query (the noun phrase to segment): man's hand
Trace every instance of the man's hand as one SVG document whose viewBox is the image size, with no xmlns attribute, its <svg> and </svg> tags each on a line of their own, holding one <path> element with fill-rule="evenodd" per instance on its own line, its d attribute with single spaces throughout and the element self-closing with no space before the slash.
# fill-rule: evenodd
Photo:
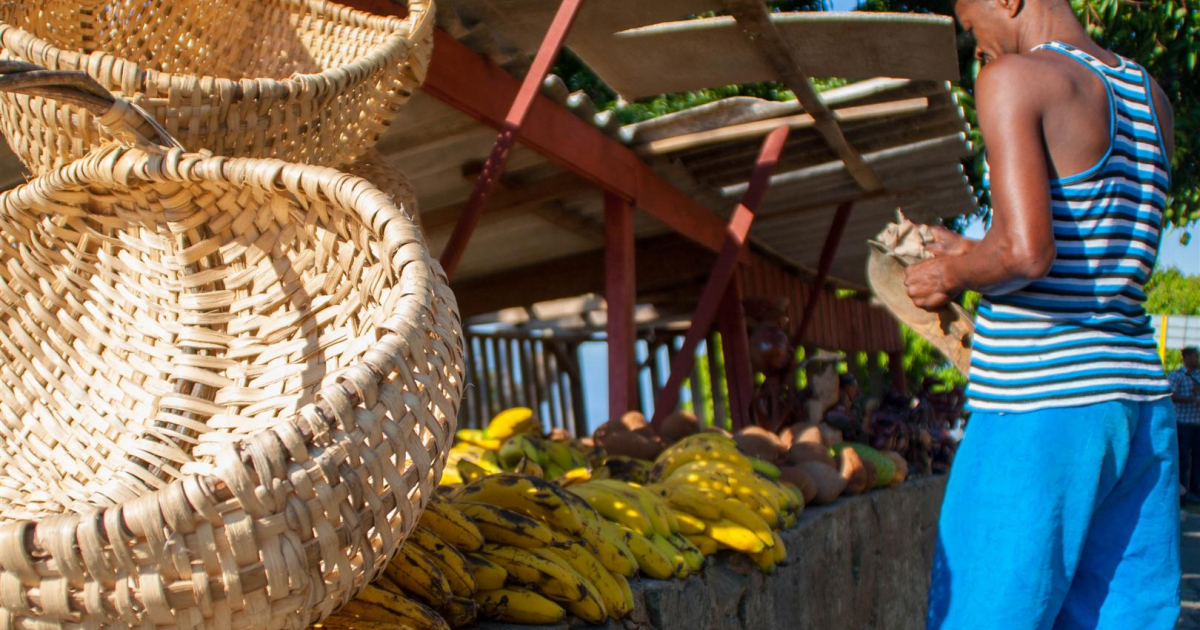
<svg viewBox="0 0 1200 630">
<path fill-rule="evenodd" d="M 926 243 L 926 250 L 934 256 L 959 256 L 968 254 L 979 242 L 963 236 L 942 226 L 932 226 L 931 231 L 934 238 L 933 242 Z"/>
<path fill-rule="evenodd" d="M 905 284 L 908 294 L 916 306 L 928 310 L 935 310 L 949 303 L 959 290 L 951 281 L 947 257 L 936 257 L 913 265 L 906 270 Z"/>
</svg>

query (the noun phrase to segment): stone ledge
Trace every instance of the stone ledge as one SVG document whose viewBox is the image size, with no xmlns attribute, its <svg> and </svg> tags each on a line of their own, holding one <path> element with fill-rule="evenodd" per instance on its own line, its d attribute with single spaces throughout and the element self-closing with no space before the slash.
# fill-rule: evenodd
<svg viewBox="0 0 1200 630">
<path fill-rule="evenodd" d="M 920 630 L 923 626 L 937 520 L 946 479 L 942 476 L 912 480 L 900 486 L 840 500 L 832 505 L 805 509 L 796 527 L 780 534 L 788 548 L 788 557 L 772 575 L 764 575 L 745 556 L 725 552 L 709 559 L 702 573 L 683 581 L 633 580 L 636 608 L 630 618 L 592 627 L 578 622 L 553 626 L 530 626 L 490 623 L 477 626 L 484 630 L 567 630 L 571 628 L 603 628 L 607 630 L 763 630 L 772 628 L 834 630 Z"/>
</svg>

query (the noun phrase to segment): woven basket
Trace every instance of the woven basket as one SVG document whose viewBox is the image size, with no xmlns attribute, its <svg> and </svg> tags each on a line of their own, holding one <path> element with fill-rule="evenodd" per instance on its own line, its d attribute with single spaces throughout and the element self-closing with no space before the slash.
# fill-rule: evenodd
<svg viewBox="0 0 1200 630">
<path fill-rule="evenodd" d="M 345 168 L 348 173 L 365 179 L 390 196 L 396 205 L 406 211 L 420 229 L 422 226 L 416 192 L 408 177 L 380 153 L 372 149 Z"/>
<path fill-rule="evenodd" d="M 0 196 L 0 449 L 0 628 L 303 628 L 352 598 L 380 571 L 411 529 L 434 491 L 453 435 L 463 382 L 461 330 L 454 298 L 412 221 L 372 184 L 336 170 L 269 160 L 215 157 L 113 143 Z"/>
<path fill-rule="evenodd" d="M 272 157 L 299 163 L 343 167 L 372 147 L 404 102 L 423 81 L 432 50 L 433 14 L 432 0 L 409 0 L 406 19 L 375 16 L 318 0 L 9 0 L 0 3 L 0 56 L 54 69 L 87 71 L 102 87 L 143 107 L 190 151 L 206 150 L 232 157 Z M 0 100 L 0 127 L 14 152 L 36 174 L 83 156 L 108 138 L 89 113 L 71 105 L 34 97 L 9 95 Z"/>
</svg>

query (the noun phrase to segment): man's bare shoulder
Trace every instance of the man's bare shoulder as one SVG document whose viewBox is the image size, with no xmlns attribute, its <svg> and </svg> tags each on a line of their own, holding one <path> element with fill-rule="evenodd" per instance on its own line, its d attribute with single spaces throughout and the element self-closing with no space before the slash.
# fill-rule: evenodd
<svg viewBox="0 0 1200 630">
<path fill-rule="evenodd" d="M 1065 95 L 1072 75 L 1071 62 L 1052 52 L 1037 51 L 1028 53 L 1005 55 L 985 65 L 981 70 L 976 82 L 976 87 L 980 98 L 1003 103 L 1021 103 L 1031 106 Z"/>
</svg>

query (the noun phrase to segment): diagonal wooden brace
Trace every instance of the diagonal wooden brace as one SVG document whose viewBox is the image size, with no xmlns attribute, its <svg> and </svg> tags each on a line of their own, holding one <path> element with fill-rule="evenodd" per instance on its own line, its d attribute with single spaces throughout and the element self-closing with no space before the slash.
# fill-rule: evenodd
<svg viewBox="0 0 1200 630">
<path fill-rule="evenodd" d="M 477 179 L 466 207 L 442 253 L 440 262 L 448 278 L 452 278 L 486 206 L 488 198 L 503 171 L 518 134 L 538 94 L 540 87 L 558 55 L 584 0 L 563 0 L 526 75 L 501 127 L 501 131 Z"/>
<path fill-rule="evenodd" d="M 661 429 L 662 421 L 678 406 L 681 383 L 691 372 L 699 342 L 706 336 L 714 321 L 735 271 L 739 256 L 745 246 L 754 215 L 764 196 L 790 130 L 785 124 L 771 132 L 764 141 L 747 189 L 728 225 L 723 246 L 702 294 L 682 346 L 672 362 L 670 376 L 655 402 L 652 424 L 656 432 Z"/>
</svg>

